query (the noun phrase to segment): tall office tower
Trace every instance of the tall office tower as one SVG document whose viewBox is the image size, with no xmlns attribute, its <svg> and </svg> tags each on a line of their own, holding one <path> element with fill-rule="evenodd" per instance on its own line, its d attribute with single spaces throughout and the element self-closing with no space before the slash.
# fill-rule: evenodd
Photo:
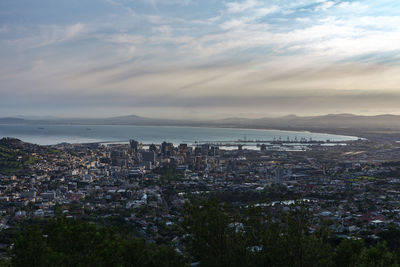
<svg viewBox="0 0 400 267">
<path fill-rule="evenodd" d="M 174 147 L 172 143 L 163 142 L 161 146 L 161 151 L 164 156 L 172 156 L 174 151 Z"/>
<path fill-rule="evenodd" d="M 150 152 L 151 151 L 155 151 L 153 152 L 158 153 L 158 148 L 155 144 L 151 144 L 149 147 Z"/>
<path fill-rule="evenodd" d="M 130 140 L 129 142 L 131 150 L 133 150 L 133 152 L 137 152 L 139 148 L 139 142 L 135 140 Z"/>
<path fill-rule="evenodd" d="M 179 152 L 183 154 L 187 152 L 188 146 L 187 144 L 180 144 L 178 148 L 179 148 Z"/>
<path fill-rule="evenodd" d="M 142 160 L 145 162 L 150 162 L 154 164 L 156 161 L 156 155 L 154 151 L 143 151 L 141 152 L 142 158 Z"/>
<path fill-rule="evenodd" d="M 281 167 L 277 167 L 275 170 L 275 181 L 274 179 L 275 184 L 280 184 L 282 181 L 284 172 L 282 168 Z"/>
<path fill-rule="evenodd" d="M 261 151 L 265 152 L 267 150 L 267 146 L 265 144 L 261 144 L 260 148 L 260 152 Z"/>
</svg>

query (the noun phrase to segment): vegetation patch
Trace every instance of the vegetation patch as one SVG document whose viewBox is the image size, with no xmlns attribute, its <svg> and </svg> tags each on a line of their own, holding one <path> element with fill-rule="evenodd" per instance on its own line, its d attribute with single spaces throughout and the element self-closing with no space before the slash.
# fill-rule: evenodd
<svg viewBox="0 0 400 267">
<path fill-rule="evenodd" d="M 1 146 L 0 147 L 0 174 L 10 175 L 11 174 L 18 173 L 23 171 L 30 165 L 34 163 L 38 160 L 37 158 L 33 157 L 26 153 L 21 151 L 11 149 Z"/>
</svg>

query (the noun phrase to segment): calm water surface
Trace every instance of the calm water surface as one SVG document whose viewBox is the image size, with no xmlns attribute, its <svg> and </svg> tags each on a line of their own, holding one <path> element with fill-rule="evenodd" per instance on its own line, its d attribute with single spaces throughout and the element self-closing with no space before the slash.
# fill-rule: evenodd
<svg viewBox="0 0 400 267">
<path fill-rule="evenodd" d="M 237 129 L 225 128 L 213 128 L 158 126 L 127 126 L 105 125 L 0 125 L 0 137 L 14 137 L 27 142 L 45 145 L 57 144 L 62 142 L 75 143 L 100 142 L 125 142 L 131 139 L 139 140 L 144 143 L 159 143 L 166 141 L 176 144 L 183 143 L 193 143 L 196 141 L 231 141 L 240 139 L 255 140 L 271 140 L 281 138 L 281 140 L 306 138 L 321 141 L 331 140 L 332 141 L 342 141 L 357 140 L 357 137 L 335 135 L 316 133 L 273 130 Z"/>
</svg>

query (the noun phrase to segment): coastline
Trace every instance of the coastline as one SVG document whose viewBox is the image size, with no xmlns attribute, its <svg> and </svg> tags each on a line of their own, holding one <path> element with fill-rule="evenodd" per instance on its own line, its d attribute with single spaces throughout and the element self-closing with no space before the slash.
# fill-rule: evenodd
<svg viewBox="0 0 400 267">
<path fill-rule="evenodd" d="M 158 126 L 154 125 L 128 125 L 114 124 L 110 125 L 98 124 L 34 124 L 1 124 L 0 127 L 6 128 L 11 127 L 5 131 L 0 131 L 1 137 L 11 137 L 20 138 L 25 141 L 32 142 L 28 139 L 43 140 L 32 143 L 39 143 L 45 145 L 64 143 L 95 143 L 118 142 L 126 142 L 130 139 L 136 139 L 146 142 L 158 142 L 162 140 L 174 142 L 182 142 L 195 143 L 196 141 L 209 142 L 234 141 L 238 140 L 249 141 L 272 141 L 276 138 L 283 137 L 282 141 L 286 141 L 289 137 L 293 142 L 298 140 L 295 138 L 311 139 L 315 141 L 324 141 L 328 140 L 337 141 L 354 141 L 360 138 L 356 136 L 334 134 L 293 129 L 277 129 L 249 127 L 228 127 L 204 126 L 162 125 Z M 166 129 L 165 134 L 161 133 L 157 135 L 153 129 Z M 56 139 L 55 143 L 45 139 Z M 70 127 L 77 127 L 76 131 Z M 69 128 L 67 131 L 63 128 Z"/>
</svg>

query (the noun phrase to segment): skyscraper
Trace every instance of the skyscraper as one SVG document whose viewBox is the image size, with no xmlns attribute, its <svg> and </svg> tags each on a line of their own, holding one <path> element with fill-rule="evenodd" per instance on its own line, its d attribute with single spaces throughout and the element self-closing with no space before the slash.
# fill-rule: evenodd
<svg viewBox="0 0 400 267">
<path fill-rule="evenodd" d="M 280 184 L 282 181 L 284 173 L 282 168 L 281 167 L 277 167 L 275 170 L 275 176 L 274 183 L 276 184 Z"/>
</svg>

